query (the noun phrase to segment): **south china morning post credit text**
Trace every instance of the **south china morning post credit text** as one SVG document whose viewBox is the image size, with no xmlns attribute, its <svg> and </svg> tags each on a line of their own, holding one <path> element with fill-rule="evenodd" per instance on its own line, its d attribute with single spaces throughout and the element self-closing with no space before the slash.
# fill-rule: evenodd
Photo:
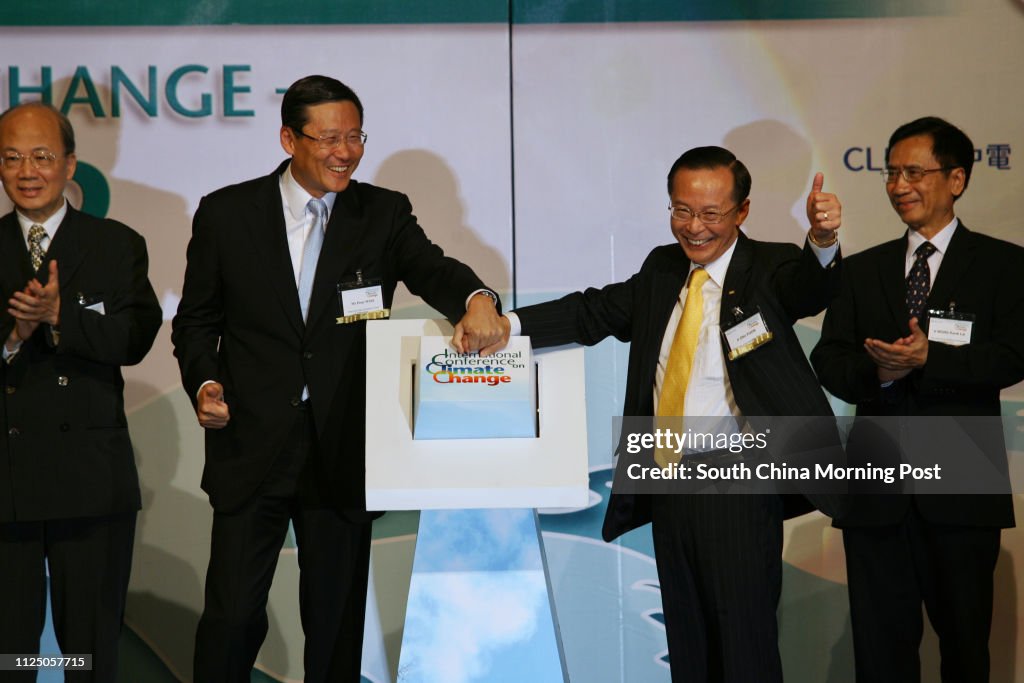
<svg viewBox="0 0 1024 683">
<path fill-rule="evenodd" d="M 613 438 L 618 450 L 614 481 L 621 493 L 755 493 L 772 492 L 829 493 L 999 493 L 1024 491 L 1024 482 L 1011 479 L 1010 472 L 1021 473 L 1023 468 L 1007 464 L 1024 455 L 1005 446 L 1015 440 L 1019 424 L 1003 425 L 999 418 L 829 417 L 787 417 L 740 418 L 687 418 L 630 417 L 614 419 Z"/>
<path fill-rule="evenodd" d="M 656 464 L 646 466 L 638 462 L 628 463 L 625 476 L 635 480 L 725 480 L 748 481 L 755 480 L 772 481 L 824 479 L 833 481 L 876 480 L 890 485 L 900 479 L 929 480 L 942 478 L 941 465 L 937 464 L 927 467 L 916 467 L 906 462 L 896 466 L 878 466 L 867 463 L 861 466 L 839 465 L 833 462 L 804 465 L 791 465 L 784 462 L 763 462 L 752 464 L 742 461 L 716 460 L 688 462 L 684 453 L 700 455 L 715 451 L 737 455 L 752 450 L 767 450 L 771 428 L 763 432 L 698 432 L 688 429 L 678 432 L 669 428 L 657 428 L 650 432 L 635 432 L 626 434 L 625 447 L 628 454 L 637 455 L 647 450 L 664 451 L 680 457 L 680 462 L 670 462 L 663 466 Z"/>
</svg>

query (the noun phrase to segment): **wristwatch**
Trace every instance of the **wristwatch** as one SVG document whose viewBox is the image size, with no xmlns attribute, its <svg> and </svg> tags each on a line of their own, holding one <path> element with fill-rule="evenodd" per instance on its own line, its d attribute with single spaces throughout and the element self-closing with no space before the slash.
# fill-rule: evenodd
<svg viewBox="0 0 1024 683">
<path fill-rule="evenodd" d="M 474 293 L 473 295 L 482 294 L 490 298 L 497 309 L 498 303 L 498 298 L 497 294 L 487 289 L 482 289 Z"/>
</svg>

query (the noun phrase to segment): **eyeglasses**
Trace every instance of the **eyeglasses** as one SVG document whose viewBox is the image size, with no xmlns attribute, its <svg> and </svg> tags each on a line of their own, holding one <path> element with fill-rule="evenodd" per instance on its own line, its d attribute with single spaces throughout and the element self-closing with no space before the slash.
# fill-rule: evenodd
<svg viewBox="0 0 1024 683">
<path fill-rule="evenodd" d="M 51 152 L 42 150 L 36 150 L 27 155 L 8 150 L 0 154 L 0 164 L 6 170 L 20 169 L 25 158 L 29 160 L 33 168 L 40 170 L 46 170 L 53 167 L 58 157 Z"/>
<path fill-rule="evenodd" d="M 740 205 L 737 205 L 725 212 L 711 209 L 697 212 L 693 212 L 689 208 L 678 206 L 669 206 L 668 208 L 673 219 L 685 224 L 689 224 L 696 216 L 705 225 L 712 225 L 720 223 L 728 214 L 737 209 Z"/>
<path fill-rule="evenodd" d="M 293 129 L 296 133 L 317 143 L 318 147 L 323 150 L 333 149 L 344 143 L 351 147 L 362 146 L 366 143 L 368 137 L 366 133 L 361 131 L 350 133 L 346 135 L 334 134 L 330 135 L 314 136 L 309 135 L 298 129 Z"/>
<path fill-rule="evenodd" d="M 927 175 L 935 172 L 948 171 L 958 167 L 954 166 L 949 166 L 932 169 L 924 169 L 918 166 L 907 166 L 900 168 L 887 168 L 880 171 L 885 183 L 888 184 L 897 182 L 900 175 L 907 183 L 913 183 L 921 181 Z"/>
</svg>

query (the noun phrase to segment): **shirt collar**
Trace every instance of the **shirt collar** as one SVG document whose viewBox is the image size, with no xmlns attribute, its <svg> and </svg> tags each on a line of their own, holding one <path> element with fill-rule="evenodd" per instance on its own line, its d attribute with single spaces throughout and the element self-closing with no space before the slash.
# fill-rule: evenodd
<svg viewBox="0 0 1024 683">
<path fill-rule="evenodd" d="M 32 226 L 37 224 L 41 225 L 46 230 L 48 239 L 53 240 L 60 225 L 67 213 L 68 207 L 68 202 L 65 198 L 60 208 L 52 215 L 43 222 L 39 223 L 23 215 L 20 211 L 16 209 L 17 218 L 27 245 L 29 231 Z"/>
<path fill-rule="evenodd" d="M 313 196 L 302 187 L 295 179 L 291 172 L 289 164 L 282 173 L 280 179 L 280 187 L 285 211 L 289 213 L 296 222 L 304 220 L 305 216 L 306 205 Z M 327 219 L 331 215 L 337 194 L 330 192 L 321 197 L 327 207 Z"/>
<path fill-rule="evenodd" d="M 917 248 L 926 241 L 930 242 L 940 254 L 944 255 L 948 248 L 954 233 L 959 224 L 959 220 L 955 217 L 929 240 L 927 240 L 915 230 L 908 230 L 908 249 L 907 254 L 912 255 L 916 252 Z"/>
<path fill-rule="evenodd" d="M 736 246 L 739 241 L 739 235 L 732 245 L 720 256 L 714 261 L 702 267 L 707 271 L 709 277 L 719 288 L 723 287 L 728 268 L 735 250 Z M 701 266 L 691 262 L 690 267 L 690 273 Z"/>
</svg>

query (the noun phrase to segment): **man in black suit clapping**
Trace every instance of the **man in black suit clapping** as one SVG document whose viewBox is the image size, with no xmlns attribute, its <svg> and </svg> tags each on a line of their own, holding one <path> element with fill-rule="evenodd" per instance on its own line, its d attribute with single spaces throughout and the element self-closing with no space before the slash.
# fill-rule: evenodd
<svg viewBox="0 0 1024 683">
<path fill-rule="evenodd" d="M 889 201 L 907 229 L 903 236 L 850 257 L 845 263 L 840 294 L 828 309 L 820 340 L 810 358 L 825 388 L 879 424 L 898 416 L 941 417 L 943 425 L 956 416 L 971 416 L 961 424 L 998 470 L 1006 467 L 1001 427 L 986 429 L 978 416 L 1000 416 L 1000 390 L 1024 379 L 1024 286 L 1024 248 L 971 231 L 956 217 L 955 204 L 969 185 L 975 146 L 964 132 L 940 118 L 925 117 L 899 127 L 890 138 L 884 180 Z M 999 493 L 987 495 L 853 495 L 835 525 L 843 529 L 858 683 L 920 681 L 919 647 L 922 634 L 922 601 L 940 640 L 943 682 L 989 680 L 988 641 L 992 615 L 994 566 L 999 552 L 1000 530 L 1015 524 L 1011 496 Z M 901 457 L 895 439 L 880 449 L 878 439 L 857 438 L 870 430 L 851 431 L 847 451 L 853 464 Z M 943 334 L 955 320 L 971 321 L 966 339 L 951 339 Z"/>
<path fill-rule="evenodd" d="M 14 107 L 0 116 L 0 179 L 16 210 L 0 219 L 0 291 L 9 304 L 0 315 L 0 338 L 4 339 L 2 371 L 4 384 L 0 468 L 0 653 L 38 653 L 46 596 L 45 567 L 49 567 L 54 627 L 60 649 L 67 655 L 93 655 L 92 671 L 75 672 L 76 680 L 114 681 L 117 673 L 118 643 L 130 572 L 136 514 L 141 505 L 137 473 L 124 410 L 122 366 L 139 363 L 151 347 L 162 320 L 161 309 L 148 278 L 148 259 L 144 238 L 120 222 L 90 216 L 71 208 L 63 193 L 76 168 L 74 131 L 65 116 L 47 104 L 32 103 Z"/>
</svg>

